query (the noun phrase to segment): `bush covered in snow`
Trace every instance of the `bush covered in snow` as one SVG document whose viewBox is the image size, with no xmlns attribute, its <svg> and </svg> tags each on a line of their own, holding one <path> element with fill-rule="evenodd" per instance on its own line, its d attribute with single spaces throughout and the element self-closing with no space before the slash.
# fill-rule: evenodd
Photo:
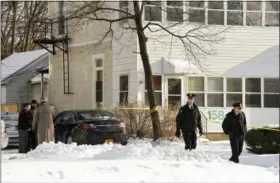
<svg viewBox="0 0 280 183">
<path fill-rule="evenodd" d="M 245 140 L 246 143 L 249 151 L 258 154 L 276 154 L 280 153 L 280 131 L 275 130 L 263 129 L 251 129 L 246 133 Z"/>
</svg>

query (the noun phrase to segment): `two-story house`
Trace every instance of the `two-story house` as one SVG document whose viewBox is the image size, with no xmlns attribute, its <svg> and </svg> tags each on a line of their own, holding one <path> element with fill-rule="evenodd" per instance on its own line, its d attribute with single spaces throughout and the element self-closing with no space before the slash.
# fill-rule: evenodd
<svg viewBox="0 0 280 183">
<path fill-rule="evenodd" d="M 185 51 L 179 41 L 175 41 L 170 44 L 171 36 L 161 36 L 148 31 L 144 32 L 149 38 L 157 37 L 157 41 L 149 39 L 147 43 L 149 56 L 154 77 L 155 96 L 158 106 L 167 107 L 176 104 L 182 105 L 187 101 L 186 93 L 191 92 L 196 93 L 196 103 L 209 119 L 215 121 L 222 121 L 234 102 L 242 101 L 247 118 L 248 123 L 252 125 L 278 124 L 279 120 L 279 7 L 279 1 L 266 1 L 198 1 L 185 3 L 181 2 L 171 3 L 167 0 L 145 5 L 143 20 L 145 24 L 152 21 L 162 24 L 162 25 L 186 19 L 188 20 L 180 25 L 181 30 L 193 24 L 202 24 L 217 27 L 230 28 L 221 35 L 225 38 L 218 44 L 212 44 L 216 54 L 204 57 L 201 61 L 208 72 L 189 62 L 185 55 Z M 74 108 L 95 108 L 100 106 L 107 107 L 115 106 L 123 102 L 130 103 L 147 104 L 144 74 L 136 33 L 128 30 L 122 30 L 116 25 L 114 29 L 114 35 L 119 39 L 108 37 L 99 42 L 109 27 L 105 22 L 93 21 L 85 22 L 76 28 L 73 21 L 54 24 L 54 34 L 57 40 L 52 42 L 63 42 L 64 51 L 54 48 L 55 54 L 50 55 L 50 73 L 49 100 L 59 110 Z M 49 2 L 49 14 L 62 17 L 67 8 L 66 2 Z M 121 8 L 131 8 L 128 2 L 115 2 L 113 6 L 121 6 Z M 194 18 L 185 16 L 185 10 L 198 12 L 198 16 Z M 158 5 L 167 7 L 171 11 L 159 11 Z M 213 132 L 220 128 L 220 124 L 212 126 Z M 177 13 L 175 17 L 172 13 Z M 63 37 L 66 33 L 68 37 Z"/>
</svg>

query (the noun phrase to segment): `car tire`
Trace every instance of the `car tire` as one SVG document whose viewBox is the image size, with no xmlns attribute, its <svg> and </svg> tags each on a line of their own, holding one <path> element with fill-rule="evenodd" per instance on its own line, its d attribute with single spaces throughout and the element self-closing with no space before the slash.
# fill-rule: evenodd
<svg viewBox="0 0 280 183">
<path fill-rule="evenodd" d="M 121 141 L 121 145 L 126 146 L 128 142 L 127 141 L 123 141 L 122 143 Z"/>
</svg>

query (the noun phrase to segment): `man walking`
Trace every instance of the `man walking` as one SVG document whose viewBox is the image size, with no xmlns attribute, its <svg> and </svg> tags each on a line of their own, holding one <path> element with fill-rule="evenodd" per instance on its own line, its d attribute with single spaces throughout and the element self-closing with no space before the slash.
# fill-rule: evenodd
<svg viewBox="0 0 280 183">
<path fill-rule="evenodd" d="M 185 149 L 188 150 L 196 149 L 197 143 L 197 128 L 198 128 L 200 136 L 204 133 L 203 132 L 201 120 L 201 116 L 200 112 L 198 108 L 194 103 L 194 99 L 196 95 L 194 94 L 189 93 L 188 95 L 187 93 L 188 99 L 187 104 L 181 107 L 178 114 L 177 113 L 176 122 L 176 127 L 177 129 L 175 134 L 179 139 L 180 135 L 180 130 L 182 130 L 184 140 L 185 144 Z"/>
<path fill-rule="evenodd" d="M 246 118 L 245 114 L 241 111 L 242 107 L 242 103 L 235 103 L 234 102 L 232 111 L 226 114 L 225 118 L 222 124 L 222 126 L 223 130 L 226 135 L 229 135 L 230 145 L 231 145 L 232 155 L 230 159 L 228 160 L 235 162 L 235 163 L 239 163 L 239 157 L 242 152 L 243 148 L 244 141 L 244 137 L 247 130 L 247 125 Z"/>
<path fill-rule="evenodd" d="M 19 115 L 18 122 L 19 140 L 19 153 L 27 153 L 29 150 L 29 132 L 31 129 L 31 124 L 32 116 L 29 110 L 30 110 L 30 104 L 24 104 L 22 109 Z"/>
<path fill-rule="evenodd" d="M 45 100 L 42 100 L 41 104 L 35 109 L 33 119 L 32 128 L 33 132 L 36 132 L 38 145 L 39 144 L 43 144 L 41 143 L 46 142 L 54 141 L 54 127 L 53 122 L 52 111 L 50 107 Z"/>
<path fill-rule="evenodd" d="M 36 133 L 31 130 L 30 131 L 29 135 L 30 141 L 30 145 L 31 149 L 35 149 L 37 145 L 37 142 Z M 30 111 L 32 115 L 32 119 L 31 124 L 32 126 L 33 116 L 34 116 L 34 112 L 37 106 L 37 102 L 36 100 L 32 100 L 31 103 L 31 107 Z"/>
</svg>

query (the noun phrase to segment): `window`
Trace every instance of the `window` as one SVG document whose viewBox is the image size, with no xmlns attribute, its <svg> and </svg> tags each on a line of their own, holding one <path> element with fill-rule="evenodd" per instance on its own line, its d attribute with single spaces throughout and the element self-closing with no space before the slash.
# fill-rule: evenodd
<svg viewBox="0 0 280 183">
<path fill-rule="evenodd" d="M 75 118 L 73 114 L 74 113 L 66 113 L 62 115 L 58 118 L 57 119 L 56 121 L 60 124 L 64 123 L 68 123 L 75 122 Z"/>
<path fill-rule="evenodd" d="M 241 1 L 228 1 L 227 4 L 228 11 L 227 12 L 227 25 L 243 25 L 243 2 Z"/>
<path fill-rule="evenodd" d="M 210 77 L 208 78 L 207 79 L 207 106 L 210 107 L 223 107 L 223 78 L 215 77 Z"/>
<path fill-rule="evenodd" d="M 220 25 L 224 25 L 224 10 L 223 6 L 224 2 L 222 1 L 209 1 L 208 4 L 208 24 Z"/>
<path fill-rule="evenodd" d="M 246 20 L 246 25 L 249 26 L 262 26 L 262 2 L 260 1 L 249 1 L 245 2 L 247 3 Z"/>
<path fill-rule="evenodd" d="M 65 34 L 65 23 L 64 8 L 64 1 L 59 1 L 58 3 L 59 7 L 59 11 L 58 20 L 59 21 L 58 24 L 58 31 L 59 35 L 61 35 Z"/>
<path fill-rule="evenodd" d="M 280 83 L 279 78 L 264 78 L 264 107 L 275 108 L 279 108 L 280 106 L 280 98 L 279 96 L 280 92 L 279 81 Z"/>
<path fill-rule="evenodd" d="M 265 26 L 279 26 L 279 1 L 266 1 L 265 4 L 266 2 L 265 15 Z"/>
<path fill-rule="evenodd" d="M 162 77 L 160 76 L 154 75 L 153 78 L 154 90 L 155 94 L 154 92 L 155 98 L 157 107 L 158 106 L 162 106 Z M 145 104 L 148 105 L 149 105 L 148 95 L 147 90 L 147 85 L 145 85 Z"/>
<path fill-rule="evenodd" d="M 162 20 L 162 14 L 161 1 L 146 1 L 142 3 L 145 3 L 145 21 L 157 21 L 161 22 Z"/>
<path fill-rule="evenodd" d="M 171 78 L 169 79 L 168 80 L 168 107 L 171 108 L 181 106 L 181 79 L 177 78 Z"/>
<path fill-rule="evenodd" d="M 204 94 L 205 91 L 204 86 L 204 77 L 188 77 L 188 91 L 192 93 L 195 93 L 196 95 L 195 99 L 195 103 L 199 106 L 203 107 L 205 106 L 204 97 L 205 99 Z"/>
<path fill-rule="evenodd" d="M 119 5 L 120 9 L 121 10 L 125 12 L 127 12 L 125 13 L 120 12 L 119 13 L 119 17 L 120 19 L 123 18 L 127 17 L 127 14 L 125 14 L 128 13 L 129 9 L 128 5 L 129 7 L 129 5 L 128 1 L 119 1 Z M 123 19 L 125 20 L 121 20 L 120 23 L 121 24 L 127 23 L 128 21 L 128 19 Z"/>
<path fill-rule="evenodd" d="M 231 107 L 235 102 L 239 102 L 243 103 L 242 98 L 242 79 L 240 78 L 227 78 L 226 81 L 226 105 L 227 107 Z"/>
<path fill-rule="evenodd" d="M 245 87 L 245 106 L 248 107 L 261 107 L 261 79 L 259 78 L 246 78 L 245 81 Z"/>
<path fill-rule="evenodd" d="M 205 23 L 205 8 L 204 1 L 193 1 L 189 2 L 189 20 L 190 22 L 201 23 Z"/>
<path fill-rule="evenodd" d="M 97 59 L 95 60 L 96 72 L 96 89 L 95 87 L 96 91 L 96 101 L 97 107 L 102 107 L 103 97 L 103 59 Z"/>
<path fill-rule="evenodd" d="M 79 112 L 77 115 L 79 120 L 93 120 L 97 118 L 113 118 L 114 116 L 113 114 L 108 111 L 102 110 L 95 110 L 91 111 L 87 111 Z"/>
<path fill-rule="evenodd" d="M 183 20 L 183 2 L 181 1 L 167 1 L 167 21 L 180 22 L 184 21 Z"/>
<path fill-rule="evenodd" d="M 127 105 L 128 103 L 128 94 L 129 76 L 127 75 L 124 75 L 120 76 L 120 87 L 119 85 L 120 90 L 119 101 L 121 105 Z"/>
</svg>

